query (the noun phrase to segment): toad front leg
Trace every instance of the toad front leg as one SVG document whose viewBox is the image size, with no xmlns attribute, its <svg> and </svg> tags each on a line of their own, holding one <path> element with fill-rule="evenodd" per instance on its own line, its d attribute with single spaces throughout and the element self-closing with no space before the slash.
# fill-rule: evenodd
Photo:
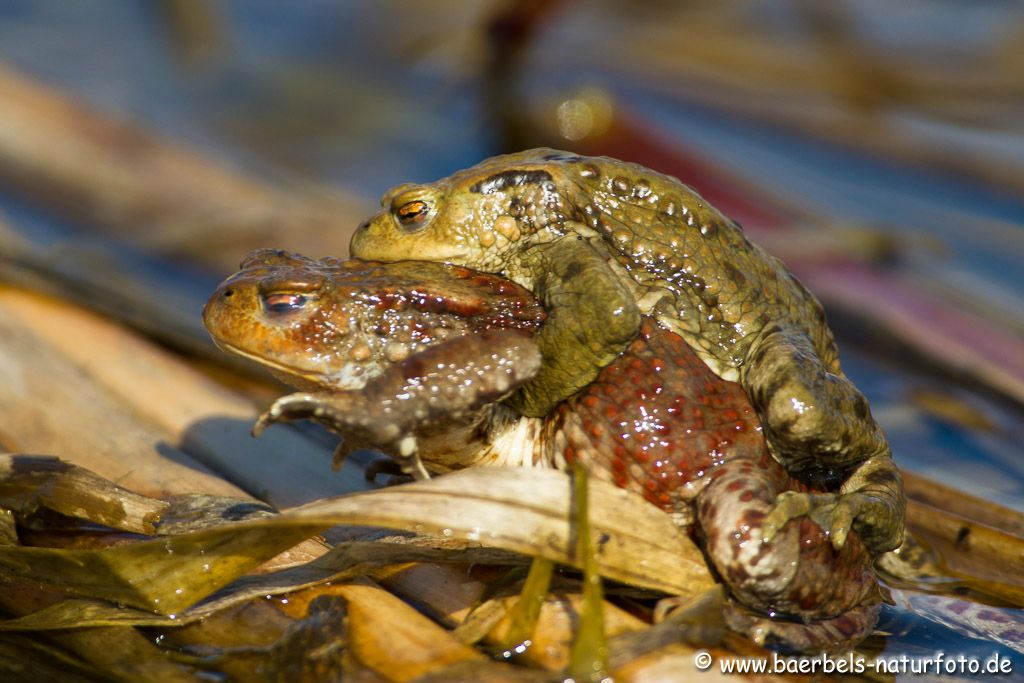
<svg viewBox="0 0 1024 683">
<path fill-rule="evenodd" d="M 765 535 L 768 539 L 790 519 L 808 514 L 831 532 L 832 544 L 841 548 L 850 529 L 854 528 L 875 555 L 896 548 L 903 540 L 905 501 L 901 480 L 884 436 L 872 417 L 866 399 L 836 366 L 834 372 L 827 368 L 805 335 L 774 328 L 753 347 L 740 378 L 761 418 L 773 454 L 793 475 L 814 485 L 842 483 L 837 493 L 783 493 L 765 523 Z"/>
<path fill-rule="evenodd" d="M 570 235 L 553 242 L 532 247 L 523 257 L 524 269 L 535 276 L 534 291 L 548 312 L 548 317 L 535 337 L 543 358 L 543 365 L 539 372 L 506 402 L 521 414 L 532 417 L 545 417 L 557 405 L 591 383 L 602 369 L 615 360 L 638 334 L 640 327 L 640 313 L 633 295 L 611 270 L 606 260 L 582 237 Z"/>
<path fill-rule="evenodd" d="M 253 431 L 256 436 L 269 424 L 288 420 L 311 419 L 340 434 L 345 440 L 343 452 L 349 452 L 355 447 L 375 447 L 397 460 L 405 472 L 417 478 L 429 477 L 418 455 L 416 435 L 422 429 L 473 418 L 474 413 L 506 396 L 535 374 L 540 366 L 540 353 L 531 339 L 522 333 L 508 330 L 495 330 L 455 338 L 427 349 L 390 367 L 359 390 L 291 394 L 276 401 L 259 419 Z"/>
</svg>

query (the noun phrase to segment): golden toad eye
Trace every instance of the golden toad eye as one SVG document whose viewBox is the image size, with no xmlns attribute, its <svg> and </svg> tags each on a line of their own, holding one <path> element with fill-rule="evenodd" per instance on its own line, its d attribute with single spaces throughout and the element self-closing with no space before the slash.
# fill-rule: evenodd
<svg viewBox="0 0 1024 683">
<path fill-rule="evenodd" d="M 398 220 L 403 226 L 410 227 L 418 227 L 424 223 L 429 214 L 430 206 L 426 201 L 420 200 L 414 200 L 405 203 L 398 208 L 395 213 Z"/>
<path fill-rule="evenodd" d="M 267 312 L 273 314 L 284 314 L 298 310 L 305 306 L 309 301 L 311 297 L 298 293 L 274 293 L 265 295 L 263 299 L 263 303 Z"/>
</svg>

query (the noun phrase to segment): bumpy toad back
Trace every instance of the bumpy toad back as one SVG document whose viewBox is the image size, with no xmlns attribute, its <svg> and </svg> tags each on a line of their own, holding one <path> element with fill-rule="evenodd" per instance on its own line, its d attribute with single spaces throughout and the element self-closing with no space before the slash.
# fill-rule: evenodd
<svg viewBox="0 0 1024 683">
<path fill-rule="evenodd" d="M 402 185 L 390 191 L 381 199 L 384 210 L 359 228 L 351 243 L 353 257 L 389 260 L 413 257 L 455 263 L 502 274 L 531 289 L 543 277 L 521 253 L 535 245 L 553 242 L 569 234 L 585 237 L 609 259 L 614 273 L 627 276 L 641 313 L 651 315 L 683 337 L 721 377 L 734 381 L 758 332 L 775 325 L 801 330 L 827 365 L 836 367 L 837 352 L 820 306 L 781 263 L 748 240 L 738 225 L 706 202 L 689 186 L 638 165 L 607 158 L 582 157 L 544 148 L 493 158 L 429 185 Z"/>
<path fill-rule="evenodd" d="M 358 227 L 350 246 L 353 256 L 386 260 L 418 258 L 454 263 L 504 275 L 536 293 L 550 316 L 536 337 L 545 361 L 540 371 L 510 401 L 522 414 L 541 416 L 585 387 L 637 337 L 642 316 L 649 315 L 680 336 L 718 376 L 741 383 L 762 420 L 772 453 L 791 473 L 837 492 L 833 497 L 786 496 L 775 511 L 772 524 L 776 526 L 814 506 L 831 509 L 833 537 L 839 546 L 854 523 L 876 552 L 892 548 L 902 541 L 905 500 L 887 443 L 862 396 L 841 371 L 835 344 L 821 307 L 780 262 L 749 242 L 740 228 L 680 181 L 634 164 L 540 149 L 493 158 L 429 185 L 401 185 L 383 196 L 381 212 Z"/>
</svg>

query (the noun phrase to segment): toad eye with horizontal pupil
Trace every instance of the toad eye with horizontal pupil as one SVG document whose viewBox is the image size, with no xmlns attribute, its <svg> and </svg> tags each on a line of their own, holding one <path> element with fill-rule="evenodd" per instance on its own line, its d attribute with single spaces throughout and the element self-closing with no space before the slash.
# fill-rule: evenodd
<svg viewBox="0 0 1024 683">
<path fill-rule="evenodd" d="M 306 295 L 295 293 L 277 293 L 264 296 L 264 307 L 268 312 L 278 314 L 283 314 L 301 309 L 307 303 L 309 299 Z"/>
<path fill-rule="evenodd" d="M 396 214 L 399 221 L 402 225 L 411 227 L 421 225 L 427 217 L 429 213 L 430 207 L 426 201 L 420 200 L 413 200 L 402 205 L 397 209 Z"/>
</svg>

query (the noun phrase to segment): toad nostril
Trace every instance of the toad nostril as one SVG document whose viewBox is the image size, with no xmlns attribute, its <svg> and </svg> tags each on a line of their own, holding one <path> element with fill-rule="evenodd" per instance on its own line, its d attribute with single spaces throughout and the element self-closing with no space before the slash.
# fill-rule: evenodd
<svg viewBox="0 0 1024 683">
<path fill-rule="evenodd" d="M 227 298 L 233 296 L 234 292 L 232 289 L 225 289 L 223 293 L 223 297 Z"/>
</svg>

